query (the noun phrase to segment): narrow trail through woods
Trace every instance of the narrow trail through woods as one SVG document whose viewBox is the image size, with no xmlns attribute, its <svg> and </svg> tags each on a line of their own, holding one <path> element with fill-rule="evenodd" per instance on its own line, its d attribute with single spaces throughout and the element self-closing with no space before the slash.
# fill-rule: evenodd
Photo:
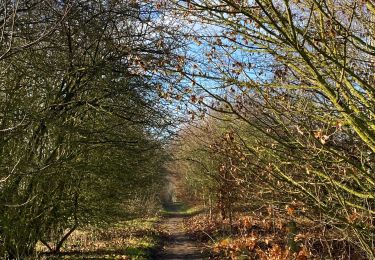
<svg viewBox="0 0 375 260">
<path fill-rule="evenodd" d="M 190 215 L 181 213 L 181 204 L 177 203 L 173 203 L 166 206 L 166 212 L 164 221 L 162 224 L 162 229 L 168 233 L 168 237 L 165 239 L 163 249 L 156 257 L 156 259 L 207 259 L 202 252 L 202 248 L 197 242 L 190 238 L 188 236 L 184 230 L 183 225 L 183 219 Z"/>
</svg>

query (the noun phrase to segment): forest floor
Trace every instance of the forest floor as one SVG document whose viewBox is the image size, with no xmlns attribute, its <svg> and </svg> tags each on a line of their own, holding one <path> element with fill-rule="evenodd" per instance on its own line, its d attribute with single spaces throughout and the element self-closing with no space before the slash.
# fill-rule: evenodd
<svg viewBox="0 0 375 260">
<path fill-rule="evenodd" d="M 61 259 L 78 260 L 89 259 L 93 260 L 108 259 L 136 259 L 141 260 L 154 259 L 158 260 L 169 259 L 190 259 L 194 260 L 201 259 L 238 259 L 285 260 L 294 259 L 298 260 L 319 259 L 368 259 L 358 254 L 358 250 L 346 241 L 338 239 L 334 233 L 326 231 L 325 238 L 320 231 L 310 228 L 311 224 L 306 221 L 298 221 L 299 230 L 291 238 L 291 232 L 286 219 L 277 218 L 265 212 L 261 215 L 257 216 L 248 212 L 243 212 L 234 218 L 231 225 L 227 220 L 222 220 L 217 213 L 210 215 L 200 207 L 188 207 L 182 203 L 172 203 L 165 206 L 164 210 L 154 218 L 139 218 L 111 223 L 102 227 L 86 227 L 76 231 L 68 238 L 59 254 L 48 253 L 47 248 L 41 244 L 38 245 L 39 257 L 33 259 L 50 260 Z M 297 250 L 290 250 L 289 240 L 294 241 Z"/>
<path fill-rule="evenodd" d="M 99 227 L 87 227 L 74 231 L 65 243 L 60 253 L 56 254 L 49 253 L 46 247 L 42 244 L 38 244 L 38 249 L 39 257 L 36 259 L 46 260 L 65 259 L 74 260 L 93 259 L 97 260 L 102 259 L 137 259 L 141 260 L 152 259 L 156 259 L 160 260 L 165 259 L 208 259 L 203 252 L 203 243 L 196 241 L 188 235 L 184 223 L 199 213 L 199 209 L 195 208 L 190 208 L 182 203 L 172 203 L 165 206 L 164 209 L 158 217 L 152 218 L 140 218 L 112 223 L 107 226 Z"/>
<path fill-rule="evenodd" d="M 68 238 L 59 254 L 54 254 L 48 253 L 43 245 L 38 245 L 39 256 L 38 259 L 46 260 L 65 259 L 74 260 L 93 259 L 97 260 L 106 259 L 140 259 L 138 260 L 154 259 L 154 255 L 159 252 L 161 246 L 160 241 L 163 241 L 166 233 L 159 229 L 160 218 L 156 217 L 154 218 L 141 218 L 113 223 L 105 227 L 87 227 L 76 231 Z"/>
<path fill-rule="evenodd" d="M 164 237 L 163 246 L 163 250 L 155 255 L 155 259 L 200 259 L 206 259 L 208 258 L 206 254 L 204 254 L 202 244 L 200 244 L 187 235 L 183 225 L 184 219 L 188 218 L 192 216 L 197 213 L 195 210 L 188 209 L 181 203 L 173 203 L 165 206 L 165 211 L 163 212 L 164 218 L 163 222 L 160 225 L 160 229 L 168 234 Z"/>
</svg>

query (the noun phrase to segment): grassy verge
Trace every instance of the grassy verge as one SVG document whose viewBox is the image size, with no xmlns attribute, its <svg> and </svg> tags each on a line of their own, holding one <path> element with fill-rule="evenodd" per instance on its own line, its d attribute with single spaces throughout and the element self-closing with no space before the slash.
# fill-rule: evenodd
<svg viewBox="0 0 375 260">
<path fill-rule="evenodd" d="M 150 259 L 155 250 L 157 249 L 160 243 L 160 239 L 164 233 L 157 228 L 158 218 L 149 218 L 147 219 L 137 219 L 128 221 L 124 221 L 117 223 L 105 228 L 88 228 L 76 231 L 69 237 L 59 255 L 50 255 L 41 253 L 41 259 Z M 39 251 L 42 252 L 46 250 L 45 246 L 39 245 Z"/>
<path fill-rule="evenodd" d="M 168 204 L 170 205 L 165 205 L 163 210 L 161 210 L 161 214 L 163 215 L 186 216 L 192 216 L 201 213 L 203 209 L 201 206 L 190 206 L 184 203 L 182 203 L 176 202 L 178 203 Z"/>
</svg>

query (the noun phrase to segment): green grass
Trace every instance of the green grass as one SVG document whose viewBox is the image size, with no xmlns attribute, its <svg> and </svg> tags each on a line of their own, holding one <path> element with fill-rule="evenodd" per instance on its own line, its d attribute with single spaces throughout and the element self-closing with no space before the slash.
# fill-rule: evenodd
<svg viewBox="0 0 375 260">
<path fill-rule="evenodd" d="M 150 259 L 153 252 L 159 245 L 162 232 L 157 229 L 158 218 L 143 218 L 126 221 L 122 221 L 109 226 L 105 228 L 87 228 L 78 230 L 71 235 L 64 245 L 61 254 L 57 255 L 43 255 L 41 259 L 122 259 Z M 39 252 L 45 252 L 45 248 L 39 244 Z"/>
<path fill-rule="evenodd" d="M 200 206 L 190 206 L 186 204 L 179 202 L 175 202 L 177 203 L 170 204 L 165 206 L 163 210 L 161 210 L 161 214 L 164 215 L 168 215 L 187 216 L 191 216 L 199 213 L 202 211 L 202 207 Z"/>
</svg>

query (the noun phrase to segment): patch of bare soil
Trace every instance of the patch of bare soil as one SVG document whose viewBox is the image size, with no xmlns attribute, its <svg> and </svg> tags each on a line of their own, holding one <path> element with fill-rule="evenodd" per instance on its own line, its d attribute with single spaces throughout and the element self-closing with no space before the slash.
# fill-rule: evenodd
<svg viewBox="0 0 375 260">
<path fill-rule="evenodd" d="M 168 233 L 168 235 L 165 239 L 163 249 L 154 259 L 192 259 L 190 260 L 199 259 L 208 259 L 208 257 L 204 255 L 202 246 L 196 241 L 189 237 L 184 230 L 183 226 L 183 222 L 184 218 L 188 217 L 187 215 L 179 214 L 179 209 L 178 205 L 174 205 L 172 204 L 167 207 L 168 212 L 165 216 L 165 221 L 160 225 L 162 230 Z"/>
</svg>

